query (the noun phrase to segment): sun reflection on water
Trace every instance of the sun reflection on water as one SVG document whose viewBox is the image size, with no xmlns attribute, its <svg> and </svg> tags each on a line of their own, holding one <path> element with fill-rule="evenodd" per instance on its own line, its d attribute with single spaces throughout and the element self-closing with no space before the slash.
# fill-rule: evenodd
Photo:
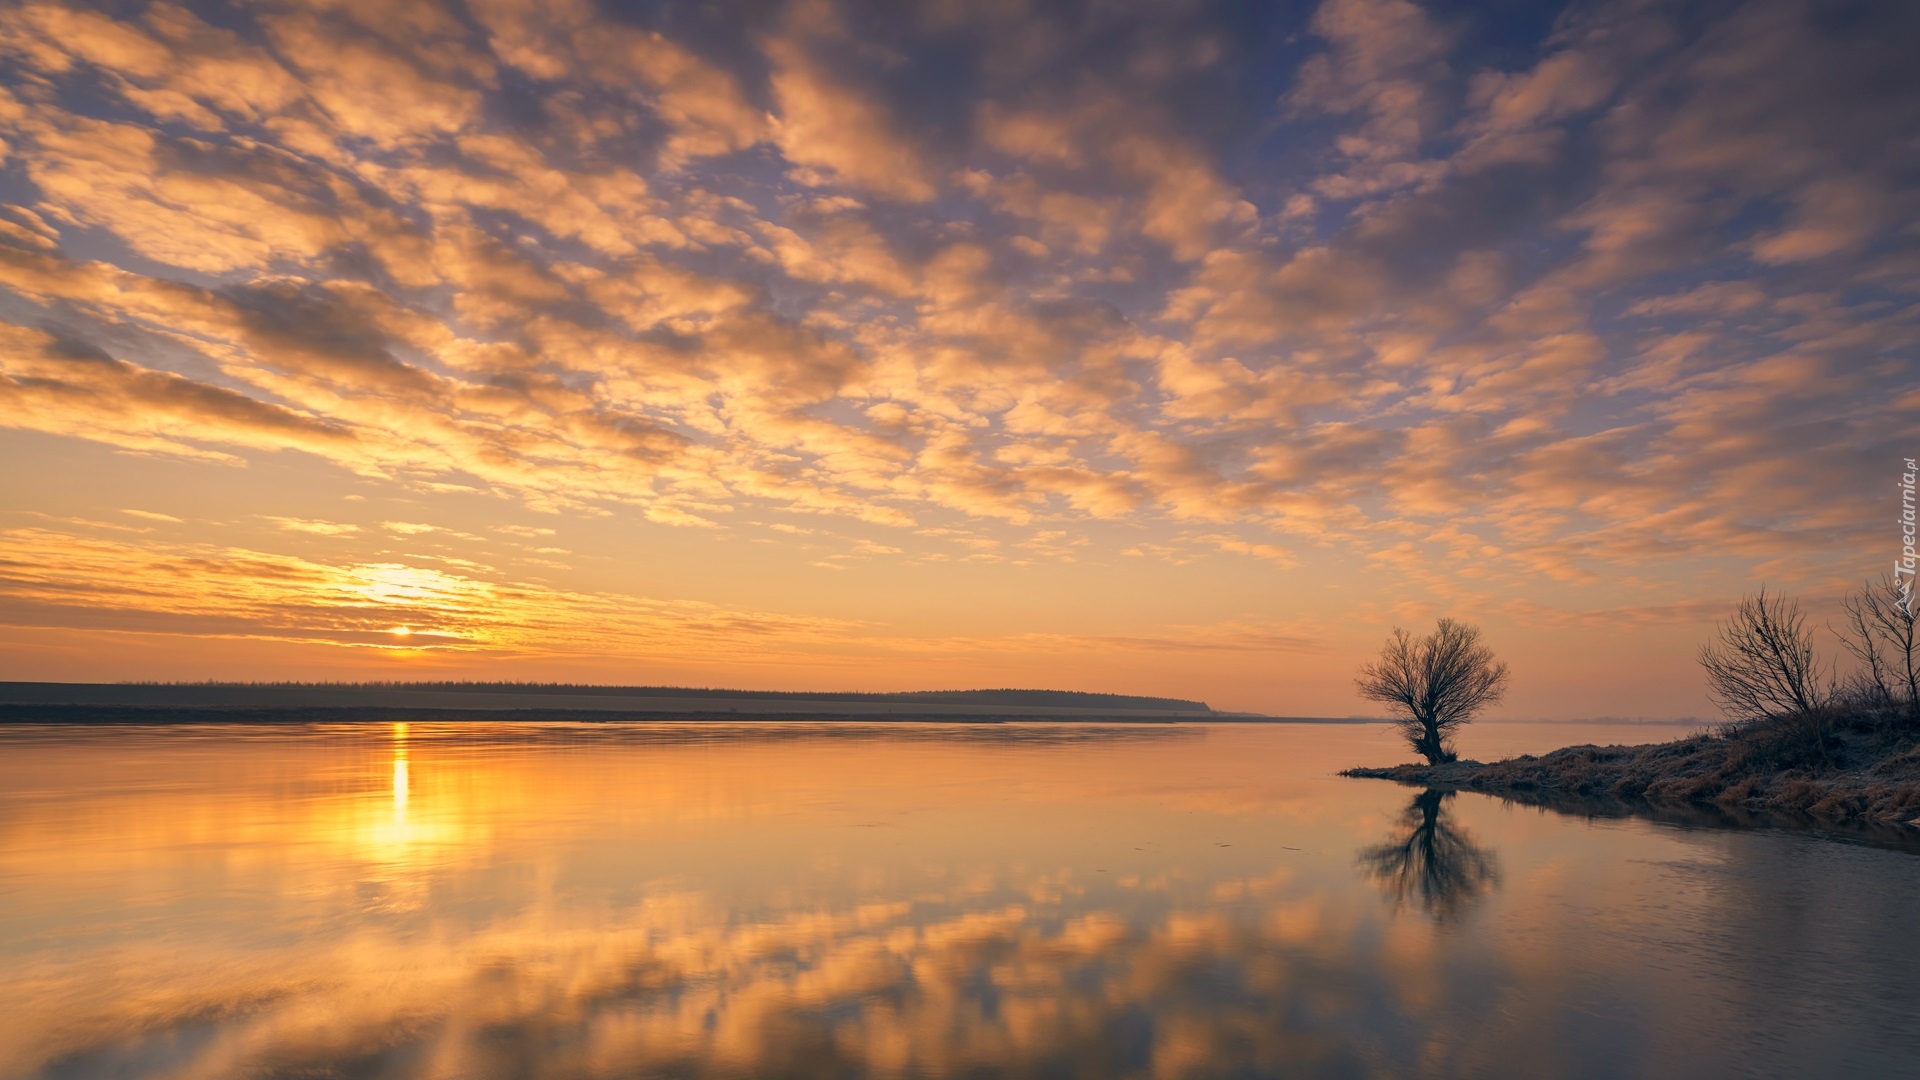
<svg viewBox="0 0 1920 1080">
<path fill-rule="evenodd" d="M 396 824 L 404 824 L 409 792 L 409 765 L 407 757 L 407 723 L 397 721 L 393 726 L 392 794 L 394 807 L 394 819 Z"/>
<path fill-rule="evenodd" d="M 390 772 L 386 788 L 369 787 L 366 798 L 339 808 L 358 824 L 350 832 L 360 853 L 358 877 L 369 905 L 387 910 L 407 910 L 425 902 L 431 887 L 430 874 L 443 863 L 472 857 L 465 843 L 481 826 L 473 802 L 420 799 L 410 749 L 414 734 L 406 722 L 394 722 L 388 730 L 388 752 L 381 764 Z"/>
</svg>

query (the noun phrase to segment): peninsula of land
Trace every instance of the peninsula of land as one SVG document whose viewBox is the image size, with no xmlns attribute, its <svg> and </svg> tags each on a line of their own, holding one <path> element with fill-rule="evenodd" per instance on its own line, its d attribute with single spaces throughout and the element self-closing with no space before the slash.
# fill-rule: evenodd
<svg viewBox="0 0 1920 1080">
<path fill-rule="evenodd" d="M 1727 728 L 1665 743 L 1623 746 L 1582 745 L 1488 763 L 1473 760 L 1345 770 L 1341 775 L 1390 779 L 1404 783 L 1468 790 L 1546 806 L 1597 798 L 1670 805 L 1708 805 L 1732 812 L 1802 815 L 1829 822 L 1920 826 L 1920 733 L 1903 723 L 1842 716 L 1819 718 L 1791 717 Z"/>
</svg>

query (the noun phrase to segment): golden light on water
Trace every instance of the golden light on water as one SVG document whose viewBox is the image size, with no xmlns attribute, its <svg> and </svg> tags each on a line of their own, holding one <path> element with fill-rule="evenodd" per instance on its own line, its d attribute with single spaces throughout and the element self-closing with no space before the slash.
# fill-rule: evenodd
<svg viewBox="0 0 1920 1080">
<path fill-rule="evenodd" d="M 487 802 L 436 802 L 415 789 L 413 744 L 422 741 L 406 722 L 393 722 L 388 733 L 385 754 L 366 764 L 386 770 L 386 788 L 371 784 L 360 790 L 382 801 L 367 797 L 340 805 L 330 812 L 349 824 L 343 829 L 364 880 L 373 891 L 371 903 L 387 911 L 414 910 L 427 901 L 435 861 L 458 855 L 476 835 L 475 820 Z M 432 728 L 423 735 L 430 743 Z"/>
<path fill-rule="evenodd" d="M 944 1076 L 1031 1072 L 1034 1063 L 1107 1060 L 1118 1027 L 1152 1016 L 1150 1059 L 1134 1075 L 1187 1078 L 1219 1060 L 1265 1076 L 1384 1061 L 1372 1075 L 1414 1075 L 1422 1056 L 1541 1060 L 1537 1032 L 1565 1029 L 1570 1014 L 1672 1018 L 1646 1041 L 1620 1037 L 1621 1054 L 1655 1053 L 1672 1033 L 1740 1027 L 1793 991 L 1743 949 L 1688 949 L 1687 928 L 1710 921 L 1762 936 L 1806 903 L 1791 838 L 1588 823 L 1464 794 L 1439 809 L 1448 826 L 1499 862 L 1499 880 L 1436 914 L 1386 892 L 1354 859 L 1404 834 L 1412 792 L 1334 777 L 1335 766 L 1380 752 L 1379 726 L 1223 725 L 1202 737 L 1172 729 L 1052 732 L 1023 726 L 930 739 L 901 725 L 833 726 L 807 738 L 730 726 L 723 754 L 716 725 L 390 725 L 267 734 L 214 747 L 158 734 L 131 748 L 92 731 L 0 756 L 0 787 L 18 793 L 0 824 L 0 913 L 52 930 L 8 939 L 0 991 L 0 1060 L 30 1076 L 110 1046 L 133 1060 L 193 1059 L 165 1076 L 337 1074 L 372 1045 L 435 1057 L 442 1075 L 497 1075 L 516 1054 L 546 1054 L 567 1075 L 623 1076 L 708 1066 L 731 1075 L 781 1074 L 800 1040 L 823 1039 L 852 1074 Z M 1902 895 L 1901 863 L 1864 857 L 1827 894 L 1844 927 L 1866 927 L 1871 895 Z M 1806 965 L 1807 979 L 1876 977 L 1873 992 L 1902 1001 L 1910 949 L 1894 964 Z M 1488 754 L 1606 732 L 1512 725 L 1486 732 Z M 1458 1032 L 1442 1043 L 1351 1042 L 1340 1032 L 1402 1029 Z M 129 934 L 108 912 L 148 920 L 158 910 L 177 922 L 165 939 Z M 1822 1016 L 1862 1048 L 1870 1010 Z M 1716 887 L 1673 891 L 1672 866 L 1709 876 Z M 1537 944 L 1598 935 L 1611 947 L 1554 952 Z M 1703 980 L 1736 988 L 1737 1014 L 1698 988 Z M 1644 933 L 1610 932 L 1629 913 Z M 169 783 L 147 783 L 165 753 Z M 1579 1071 L 1556 1056 L 1542 1072 Z"/>
<path fill-rule="evenodd" d="M 403 825 L 409 794 L 409 764 L 407 756 L 407 724 L 398 722 L 393 725 L 394 754 L 392 768 L 392 787 L 395 824 Z"/>
</svg>

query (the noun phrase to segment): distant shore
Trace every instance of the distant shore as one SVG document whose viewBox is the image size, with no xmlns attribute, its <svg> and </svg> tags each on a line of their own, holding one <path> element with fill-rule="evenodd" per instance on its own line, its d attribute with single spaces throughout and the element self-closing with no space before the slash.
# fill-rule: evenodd
<svg viewBox="0 0 1920 1080">
<path fill-rule="evenodd" d="M 1920 827 L 1920 741 L 1911 733 L 1843 723 L 1825 734 L 1825 742 L 1810 749 L 1801 734 L 1765 724 L 1655 744 L 1623 746 L 1576 745 L 1539 756 L 1525 755 L 1490 763 L 1467 760 L 1437 765 L 1416 764 L 1344 770 L 1342 775 L 1467 790 L 1549 805 L 1560 799 L 1607 798 L 1671 805 L 1710 805 L 1727 811 L 1804 815 L 1820 820 Z"/>
<path fill-rule="evenodd" d="M 169 707 L 0 704 L 0 726 L 34 724 L 276 724 L 430 722 L 724 723 L 728 722 L 950 724 L 1050 723 L 1059 724 L 1350 724 L 1378 722 L 1340 718 L 1288 717 L 1238 713 L 1176 714 L 1123 713 L 1099 710 L 1038 712 L 1011 710 L 1003 713 L 933 712 L 920 711 L 858 712 L 824 710 L 809 712 L 647 710 L 643 711 L 533 709 L 418 709 L 378 707 L 303 708 Z"/>
<path fill-rule="evenodd" d="M 891 693 L 816 693 L 688 688 L 506 683 L 364 683 L 342 684 L 240 683 L 125 683 L 105 684 L 0 682 L 0 724 L 43 723 L 309 723 L 401 721 L 870 721 L 976 723 L 1031 721 L 1132 723 L 1205 722 L 1369 723 L 1377 721 L 1310 717 L 1281 717 L 1213 710 L 1203 702 L 1141 696 L 1046 690 L 982 690 Z"/>
</svg>

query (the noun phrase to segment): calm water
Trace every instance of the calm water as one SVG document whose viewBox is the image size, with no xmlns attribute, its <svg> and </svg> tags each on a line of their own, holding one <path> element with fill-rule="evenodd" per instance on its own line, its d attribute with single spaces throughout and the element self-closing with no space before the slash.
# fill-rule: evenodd
<svg viewBox="0 0 1920 1080">
<path fill-rule="evenodd" d="M 1084 728 L 1037 726 L 409 725 L 314 728 L 0 729 L 0 1074 L 8 1077 L 1255 1076 L 1920 1076 L 1920 855 L 1804 833 L 1679 827 L 1632 819 L 1595 820 L 1329 775 L 1337 767 L 1402 759 L 1381 727 L 1274 725 Z M 1481 724 L 1465 748 L 1480 757 L 1586 741 L 1649 741 L 1678 731 Z"/>
</svg>

